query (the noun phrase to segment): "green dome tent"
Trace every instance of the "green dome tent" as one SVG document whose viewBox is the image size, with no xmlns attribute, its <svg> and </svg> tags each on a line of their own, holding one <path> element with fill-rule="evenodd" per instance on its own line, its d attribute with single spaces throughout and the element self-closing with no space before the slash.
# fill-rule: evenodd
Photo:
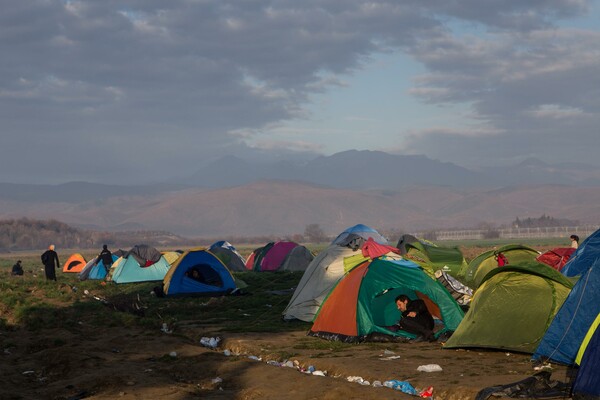
<svg viewBox="0 0 600 400">
<path fill-rule="evenodd" d="M 559 272 L 544 264 L 536 262 L 530 262 L 493 269 L 483 279 L 472 300 L 469 310 L 453 335 L 445 344 L 445 348 L 475 347 L 500 349 L 528 353 L 533 353 L 554 317 L 570 292 L 574 284 Z"/>
<path fill-rule="evenodd" d="M 541 253 L 531 248 L 523 245 L 515 244 L 503 246 L 495 250 L 486 251 L 475 258 L 460 272 L 457 278 L 470 287 L 476 289 L 481 283 L 486 274 L 499 266 L 498 262 L 495 258 L 496 254 L 503 254 L 507 260 L 507 265 L 519 265 L 528 262 L 534 262 L 536 258 Z"/>
</svg>

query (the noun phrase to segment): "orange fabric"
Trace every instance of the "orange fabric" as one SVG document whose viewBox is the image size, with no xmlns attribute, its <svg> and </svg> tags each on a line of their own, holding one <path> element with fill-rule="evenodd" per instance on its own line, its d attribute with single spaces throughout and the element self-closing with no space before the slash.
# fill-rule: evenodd
<svg viewBox="0 0 600 400">
<path fill-rule="evenodd" d="M 63 267 L 63 272 L 68 273 L 79 273 L 85 266 L 87 262 L 86 261 L 81 254 L 77 253 L 73 253 L 68 259 L 65 263 Z"/>
<path fill-rule="evenodd" d="M 323 304 L 315 321 L 311 329 L 314 332 L 333 332 L 349 336 L 357 336 L 357 315 L 358 293 L 363 278 L 367 271 L 369 263 L 365 263 L 351 270 L 345 277 L 344 276 Z"/>
<path fill-rule="evenodd" d="M 436 303 L 433 302 L 429 297 L 424 294 L 417 291 L 416 292 L 417 296 L 424 301 L 427 308 L 431 315 L 439 319 L 442 319 L 440 310 Z"/>
<path fill-rule="evenodd" d="M 375 242 L 370 236 L 367 241 L 363 245 L 361 250 L 364 257 L 369 257 L 370 259 L 374 259 L 390 252 L 400 253 L 399 249 L 392 246 L 380 244 Z"/>
</svg>

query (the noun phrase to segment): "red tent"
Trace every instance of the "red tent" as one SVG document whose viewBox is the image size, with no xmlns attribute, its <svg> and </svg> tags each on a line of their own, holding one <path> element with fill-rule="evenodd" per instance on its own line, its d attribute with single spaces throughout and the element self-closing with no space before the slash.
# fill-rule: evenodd
<svg viewBox="0 0 600 400">
<path fill-rule="evenodd" d="M 569 247 L 567 248 L 556 248 L 548 251 L 538 256 L 536 260 L 545 264 L 546 264 L 559 271 L 563 270 L 562 269 L 569 259 L 571 255 L 576 249 Z"/>
</svg>

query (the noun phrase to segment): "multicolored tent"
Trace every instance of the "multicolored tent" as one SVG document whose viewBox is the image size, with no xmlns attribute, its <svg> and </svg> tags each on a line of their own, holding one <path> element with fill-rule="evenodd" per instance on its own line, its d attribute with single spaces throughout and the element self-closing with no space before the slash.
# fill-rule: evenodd
<svg viewBox="0 0 600 400">
<path fill-rule="evenodd" d="M 573 283 L 559 272 L 544 264 L 536 262 L 517 264 L 491 270 L 483 279 L 473 298 L 469 309 L 461 323 L 443 348 L 491 348 L 529 353 L 533 353 L 551 322 L 573 287 Z"/>
<path fill-rule="evenodd" d="M 484 252 L 472 260 L 467 267 L 460 271 L 457 278 L 471 288 L 476 289 L 481 283 L 486 274 L 500 265 L 495 257 L 499 254 L 504 255 L 509 265 L 518 265 L 534 261 L 539 254 L 539 252 L 527 246 L 516 244 L 509 244 L 501 247 L 497 249 Z"/>
<path fill-rule="evenodd" d="M 248 258 L 245 265 L 246 269 L 259 272 L 283 270 L 284 264 L 288 270 L 297 271 L 304 271 L 310 263 L 314 257 L 307 257 L 307 255 L 312 255 L 308 249 L 294 252 L 292 251 L 300 246 L 299 244 L 291 241 L 280 241 L 276 242 L 271 242 L 264 246 L 256 249 L 253 252 Z"/>
<path fill-rule="evenodd" d="M 106 279 L 116 283 L 128 283 L 154 281 L 159 281 L 163 280 L 169 269 L 170 265 L 162 255 L 162 253 L 153 247 L 146 245 L 136 245 L 124 255 L 114 262 Z"/>
<path fill-rule="evenodd" d="M 369 335 L 376 332 L 389 335 L 415 338 L 414 334 L 403 331 L 394 332 L 386 328 L 395 324 L 402 317 L 395 303 L 395 298 L 403 293 L 413 299 L 419 298 L 424 300 L 431 314 L 442 322 L 443 326 L 437 333 L 447 330 L 455 331 L 464 315 L 463 311 L 443 285 L 430 277 L 416 264 L 408 260 L 398 260 L 382 256 L 372 260 L 368 260 L 351 269 L 335 286 L 327 296 L 317 314 L 309 334 L 327 339 L 354 342 L 368 340 Z"/>
<path fill-rule="evenodd" d="M 203 248 L 195 248 L 185 252 L 171 268 L 164 278 L 163 283 L 163 291 L 166 296 L 181 296 L 206 295 L 210 296 L 226 294 L 231 292 L 237 288 L 236 283 L 231 273 L 219 258 L 210 251 Z"/>
<path fill-rule="evenodd" d="M 559 271 L 561 271 L 570 258 L 572 254 L 577 249 L 570 247 L 565 248 L 556 248 L 547 251 L 538 256 L 536 260 L 542 263 L 546 264 Z"/>
<path fill-rule="evenodd" d="M 400 250 L 400 255 L 413 261 L 428 271 L 432 276 L 437 270 L 442 270 L 449 273 L 454 277 L 458 276 L 461 270 L 466 269 L 467 264 L 461 250 L 457 248 L 446 247 L 442 247 L 423 239 L 420 239 L 410 234 L 406 234 L 401 236 L 396 247 Z"/>
<path fill-rule="evenodd" d="M 74 253 L 68 258 L 63 267 L 62 273 L 79 273 L 86 266 L 87 262 L 83 256 L 79 253 Z"/>
<path fill-rule="evenodd" d="M 317 255 L 306 269 L 292 296 L 286 308 L 283 312 L 283 319 L 290 320 L 296 319 L 308 322 L 312 321 L 323 300 L 327 294 L 335 284 L 344 274 L 346 270 L 346 265 L 351 266 L 344 262 L 347 258 L 357 254 L 362 254 L 360 250 L 356 250 L 343 246 L 332 244 Z"/>
</svg>

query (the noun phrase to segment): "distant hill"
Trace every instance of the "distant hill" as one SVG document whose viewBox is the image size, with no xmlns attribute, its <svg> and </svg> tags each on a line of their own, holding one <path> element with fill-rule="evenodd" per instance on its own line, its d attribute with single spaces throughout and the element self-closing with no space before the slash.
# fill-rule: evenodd
<svg viewBox="0 0 600 400">
<path fill-rule="evenodd" d="M 104 199 L 86 200 L 75 203 L 48 201 L 45 195 L 29 201 L 16 201 L 0 193 L 0 219 L 24 217 L 41 219 L 52 218 L 80 228 L 103 230 L 142 229 L 157 231 L 166 231 L 185 236 L 251 236 L 276 234 L 283 235 L 302 233 L 308 224 L 317 223 L 329 235 L 333 235 L 356 223 L 363 223 L 382 230 L 408 231 L 451 228 L 470 228 L 482 223 L 508 224 L 516 218 L 538 217 L 542 214 L 579 221 L 585 224 L 600 223 L 600 187 L 576 187 L 564 185 L 528 185 L 489 189 L 428 186 L 366 190 L 341 189 L 298 182 L 266 180 L 234 187 L 214 189 L 191 188 L 154 194 L 118 195 Z"/>
<path fill-rule="evenodd" d="M 195 173 L 180 182 L 186 185 L 213 188 L 218 188 L 244 185 L 261 180 L 279 180 L 304 182 L 336 188 L 360 190 L 398 188 L 419 185 L 448 186 L 458 188 L 490 188 L 502 186 L 541 184 L 562 184 L 584 186 L 600 186 L 600 168 L 588 165 L 572 163 L 555 165 L 536 159 L 530 159 L 514 166 L 498 167 L 483 167 L 477 170 L 472 170 L 453 164 L 430 159 L 422 155 L 394 155 L 379 151 L 365 151 L 350 150 L 331 155 L 318 157 L 309 161 L 267 162 L 262 163 L 229 156 L 205 164 Z"/>
</svg>

